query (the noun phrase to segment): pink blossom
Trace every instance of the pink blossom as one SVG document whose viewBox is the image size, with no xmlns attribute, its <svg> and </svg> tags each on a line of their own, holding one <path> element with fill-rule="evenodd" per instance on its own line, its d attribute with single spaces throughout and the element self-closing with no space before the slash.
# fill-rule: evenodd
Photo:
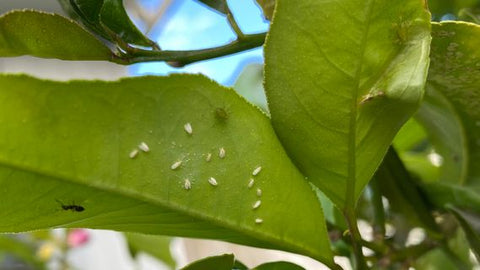
<svg viewBox="0 0 480 270">
<path fill-rule="evenodd" d="M 89 238 L 89 234 L 87 230 L 83 229 L 74 229 L 68 232 L 67 241 L 68 246 L 73 247 L 78 247 L 88 242 Z"/>
</svg>

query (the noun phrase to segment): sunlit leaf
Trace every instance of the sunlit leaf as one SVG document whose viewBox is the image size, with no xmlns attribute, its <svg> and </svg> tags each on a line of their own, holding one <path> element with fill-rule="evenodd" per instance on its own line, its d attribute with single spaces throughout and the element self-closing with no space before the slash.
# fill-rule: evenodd
<svg viewBox="0 0 480 270">
<path fill-rule="evenodd" d="M 127 43 L 145 46 L 155 46 L 154 42 L 150 40 L 133 24 L 125 10 L 122 0 L 59 0 L 66 11 L 70 15 L 75 19 L 79 19 L 85 26 L 97 34 L 109 40 L 117 42 L 117 37 Z"/>
<path fill-rule="evenodd" d="M 269 262 L 271 263 L 266 263 L 258 266 L 253 269 L 255 270 L 305 270 L 304 268 L 295 264 L 288 262 Z"/>
<path fill-rule="evenodd" d="M 181 269 L 182 270 L 205 270 L 209 269 L 216 270 L 232 270 L 234 263 L 234 258 L 233 254 L 224 254 L 226 255 L 214 256 L 205 258 L 194 262 Z"/>
<path fill-rule="evenodd" d="M 278 0 L 275 15 L 266 46 L 265 86 L 274 127 L 281 141 L 294 162 L 304 174 L 341 208 L 352 208 L 382 160 L 396 133 L 418 107 L 422 97 L 428 64 L 430 37 L 430 17 L 422 2 L 417 0 L 401 0 L 361 1 L 353 0 L 327 1 L 307 0 L 300 4 L 293 0 Z"/>
<path fill-rule="evenodd" d="M 112 54 L 109 49 L 102 44 L 98 39 L 86 31 L 76 23 L 59 15 L 29 10 L 15 11 L 5 14 L 0 17 L 0 57 L 8 57 L 25 55 L 29 55 L 46 58 L 56 58 L 66 60 L 110 60 Z"/>
<path fill-rule="evenodd" d="M 149 235 L 134 233 L 125 233 L 125 235 L 130 252 L 134 256 L 141 252 L 144 252 L 156 258 L 167 265 L 171 266 L 172 268 L 175 267 L 175 262 L 170 251 L 171 238 L 162 236 L 153 235 Z"/>
<path fill-rule="evenodd" d="M 240 97 L 231 89 L 224 88 L 201 76 L 185 75 L 125 79 L 117 82 L 79 81 L 64 83 L 38 80 L 31 77 L 0 75 L 0 124 L 2 128 L 0 135 L 0 190 L 1 232 L 13 232 L 54 227 L 87 227 L 144 233 L 220 239 L 250 245 L 288 250 L 310 256 L 332 265 L 332 259 L 321 207 L 309 184 L 290 161 L 277 139 L 268 119 L 263 113 Z M 262 203 L 256 210 L 252 207 L 259 199 Z M 212 185 L 211 177 L 215 178 L 217 185 Z M 254 179 L 253 186 L 249 188 L 250 179 Z M 219 152 L 224 148 L 224 158 Z"/>
</svg>

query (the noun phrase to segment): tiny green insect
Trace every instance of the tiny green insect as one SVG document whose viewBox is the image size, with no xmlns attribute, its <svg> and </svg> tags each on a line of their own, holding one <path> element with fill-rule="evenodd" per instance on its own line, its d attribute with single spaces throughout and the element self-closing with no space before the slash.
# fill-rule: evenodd
<svg viewBox="0 0 480 270">
<path fill-rule="evenodd" d="M 229 114 L 226 110 L 225 108 L 220 108 L 220 107 L 215 109 L 215 115 L 217 119 L 224 121 L 228 119 L 229 118 Z"/>
</svg>

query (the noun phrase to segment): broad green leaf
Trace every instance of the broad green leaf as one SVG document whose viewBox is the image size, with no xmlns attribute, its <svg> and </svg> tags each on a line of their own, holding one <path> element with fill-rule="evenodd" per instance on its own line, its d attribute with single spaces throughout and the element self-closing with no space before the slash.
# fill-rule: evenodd
<svg viewBox="0 0 480 270">
<path fill-rule="evenodd" d="M 133 23 L 128 16 L 123 5 L 123 0 L 59 0 L 66 11 L 72 18 L 77 19 L 84 23 L 87 28 L 99 35 L 109 40 L 117 42 L 117 37 L 127 43 L 144 46 L 156 46 L 154 42 L 148 39 Z M 72 11 L 76 13 L 78 16 L 72 16 Z M 112 36 L 112 34 L 117 36 L 118 37 Z"/>
<path fill-rule="evenodd" d="M 424 182 L 437 182 L 441 174 L 440 173 L 440 168 L 432 164 L 431 160 L 428 158 L 429 152 L 421 152 L 415 153 L 409 152 L 405 152 L 402 154 L 400 154 L 401 159 L 408 171 L 408 172 L 412 174 L 415 178 L 420 179 Z"/>
<path fill-rule="evenodd" d="M 25 55 L 29 55 L 46 58 L 56 58 L 66 60 L 109 60 L 112 54 L 109 49 L 93 36 L 86 31 L 76 23 L 59 15 L 29 10 L 13 11 L 5 14 L 0 17 L 0 57 L 9 57 Z"/>
<path fill-rule="evenodd" d="M 440 270 L 438 269 L 445 270 L 469 270 L 465 264 L 457 258 L 450 254 L 439 248 L 436 248 L 418 259 L 412 266 L 417 270 Z"/>
<path fill-rule="evenodd" d="M 417 151 L 427 139 L 427 135 L 425 129 L 418 122 L 415 118 L 412 118 L 408 121 L 407 121 L 394 138 L 393 145 L 396 151 L 400 153 L 412 151 Z"/>
<path fill-rule="evenodd" d="M 467 164 L 464 160 L 468 160 L 466 146 L 464 130 L 458 115 L 451 103 L 444 95 L 437 91 L 429 79 L 424 101 L 421 106 L 416 116 L 416 118 L 425 128 L 432 144 L 437 152 L 442 156 L 442 163 L 439 169 L 439 177 L 437 181 L 456 183 L 461 184 L 465 182 L 466 174 L 466 168 Z M 435 68 L 432 62 L 432 70 Z"/>
<path fill-rule="evenodd" d="M 265 86 L 274 128 L 293 161 L 303 173 L 341 208 L 353 206 L 380 163 L 398 130 L 416 110 L 422 97 L 428 64 L 430 37 L 430 16 L 420 0 L 391 0 L 365 1 L 351 0 L 329 1 L 305 0 L 301 4 L 293 0 L 278 0 L 275 15 L 266 46 Z"/>
<path fill-rule="evenodd" d="M 275 6 L 275 0 L 256 0 L 258 4 L 259 4 L 263 11 L 263 13 L 266 19 L 268 20 L 272 20 Z"/>
<path fill-rule="evenodd" d="M 471 225 L 468 221 L 465 216 L 468 215 L 468 214 L 457 208 L 452 206 L 448 206 L 447 208 L 455 217 L 465 233 L 467 237 L 466 238 L 469 244 L 477 259 L 478 261 L 480 258 L 480 237 L 477 232 L 473 229 Z"/>
<path fill-rule="evenodd" d="M 208 257 L 194 262 L 181 269 L 182 270 L 205 270 L 209 269 L 216 270 L 232 270 L 232 269 L 234 265 L 234 258 L 233 254 L 224 254 L 224 255 Z"/>
<path fill-rule="evenodd" d="M 243 264 L 243 263 L 238 260 L 235 260 L 233 267 L 234 270 L 248 270 L 248 267 Z"/>
<path fill-rule="evenodd" d="M 469 187 L 460 186 L 446 183 L 435 182 L 423 185 L 423 190 L 427 195 L 430 202 L 436 206 L 440 208 L 445 209 L 446 205 L 450 204 L 463 209 L 468 209 L 480 213 L 480 198 L 478 190 L 473 189 Z"/>
<path fill-rule="evenodd" d="M 480 134 L 480 90 L 478 86 L 480 82 L 480 53 L 478 49 L 480 45 L 480 26 L 468 23 L 454 22 L 445 22 L 433 25 L 433 35 L 431 59 L 431 66 L 428 79 L 426 100 L 419 113 L 428 132 L 432 142 L 437 151 L 443 158 L 441 181 L 450 183 L 476 187 L 480 187 Z"/>
<path fill-rule="evenodd" d="M 278 141 L 267 117 L 256 108 L 246 102 L 231 89 L 224 88 L 201 76 L 182 75 L 125 79 L 117 82 L 79 81 L 64 83 L 38 80 L 30 77 L 0 75 L 0 127 L 0 194 L 1 232 L 21 231 L 53 227 L 87 227 L 144 233 L 220 239 L 250 245 L 288 250 L 313 257 L 329 265 L 333 265 L 321 206 L 310 186 L 289 159 Z M 144 141 L 149 147 L 149 152 L 139 151 L 139 146 Z M 187 134 L 185 126 L 189 122 L 192 128 L 192 134 Z M 207 181 L 214 176 L 218 185 L 214 186 Z M 257 210 L 252 207 L 258 199 L 262 204 Z M 218 157 L 221 147 L 225 150 L 224 158 Z M 262 170 L 255 176 L 251 175 L 260 165 Z M 255 181 L 252 188 L 247 188 L 252 177 Z M 130 158 L 133 150 L 138 152 L 134 158 Z M 191 186 L 190 191 L 186 185 L 187 178 Z M 261 197 L 256 193 L 261 188 Z M 210 162 L 205 160 L 211 154 Z"/>
<path fill-rule="evenodd" d="M 383 194 L 389 201 L 392 213 L 397 213 L 405 216 L 405 220 L 412 223 L 415 226 L 420 226 L 426 229 L 436 237 L 439 233 L 438 228 L 428 208 L 427 203 L 420 192 L 417 186 L 404 166 L 392 147 L 387 153 L 383 162 L 377 171 L 375 175 L 378 181 L 377 182 Z"/>
<path fill-rule="evenodd" d="M 136 233 L 124 233 L 126 238 L 130 252 L 134 257 L 140 252 L 144 252 L 156 258 L 174 269 L 176 263 L 171 254 L 170 249 L 171 238 L 162 236 L 140 234 Z"/>
<path fill-rule="evenodd" d="M 471 270 L 473 266 L 471 258 L 471 249 L 466 235 L 462 229 L 460 228 L 456 228 L 455 232 L 450 236 L 447 243 L 448 247 L 457 258 L 465 264 L 469 266 Z"/>
<path fill-rule="evenodd" d="M 227 14 L 228 10 L 228 8 L 226 0 L 195 0 L 197 1 L 223 14 Z"/>
<path fill-rule="evenodd" d="M 304 268 L 295 264 L 288 262 L 269 262 L 271 263 L 266 263 L 258 266 L 253 269 L 255 270 L 305 270 Z"/>
<path fill-rule="evenodd" d="M 268 106 L 263 86 L 263 65 L 259 64 L 251 64 L 246 66 L 236 81 L 233 87 L 239 94 L 252 103 L 256 105 L 264 111 L 268 113 Z"/>
</svg>

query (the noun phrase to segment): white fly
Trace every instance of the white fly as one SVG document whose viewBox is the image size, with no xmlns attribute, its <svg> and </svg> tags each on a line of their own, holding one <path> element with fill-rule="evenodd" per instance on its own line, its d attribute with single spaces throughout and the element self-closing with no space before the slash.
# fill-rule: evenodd
<svg viewBox="0 0 480 270">
<path fill-rule="evenodd" d="M 263 167 L 259 166 L 253 170 L 252 175 L 255 176 L 259 174 L 262 169 L 262 168 Z"/>
<path fill-rule="evenodd" d="M 181 166 L 182 162 L 183 161 L 177 161 L 171 165 L 171 169 L 174 170 L 175 170 Z"/>
<path fill-rule="evenodd" d="M 213 186 L 217 186 L 218 184 L 215 178 L 211 177 L 208 179 L 208 182 Z"/>
<path fill-rule="evenodd" d="M 193 131 L 193 129 L 190 123 L 186 123 L 184 126 L 184 130 L 190 135 L 192 135 Z"/>
</svg>

